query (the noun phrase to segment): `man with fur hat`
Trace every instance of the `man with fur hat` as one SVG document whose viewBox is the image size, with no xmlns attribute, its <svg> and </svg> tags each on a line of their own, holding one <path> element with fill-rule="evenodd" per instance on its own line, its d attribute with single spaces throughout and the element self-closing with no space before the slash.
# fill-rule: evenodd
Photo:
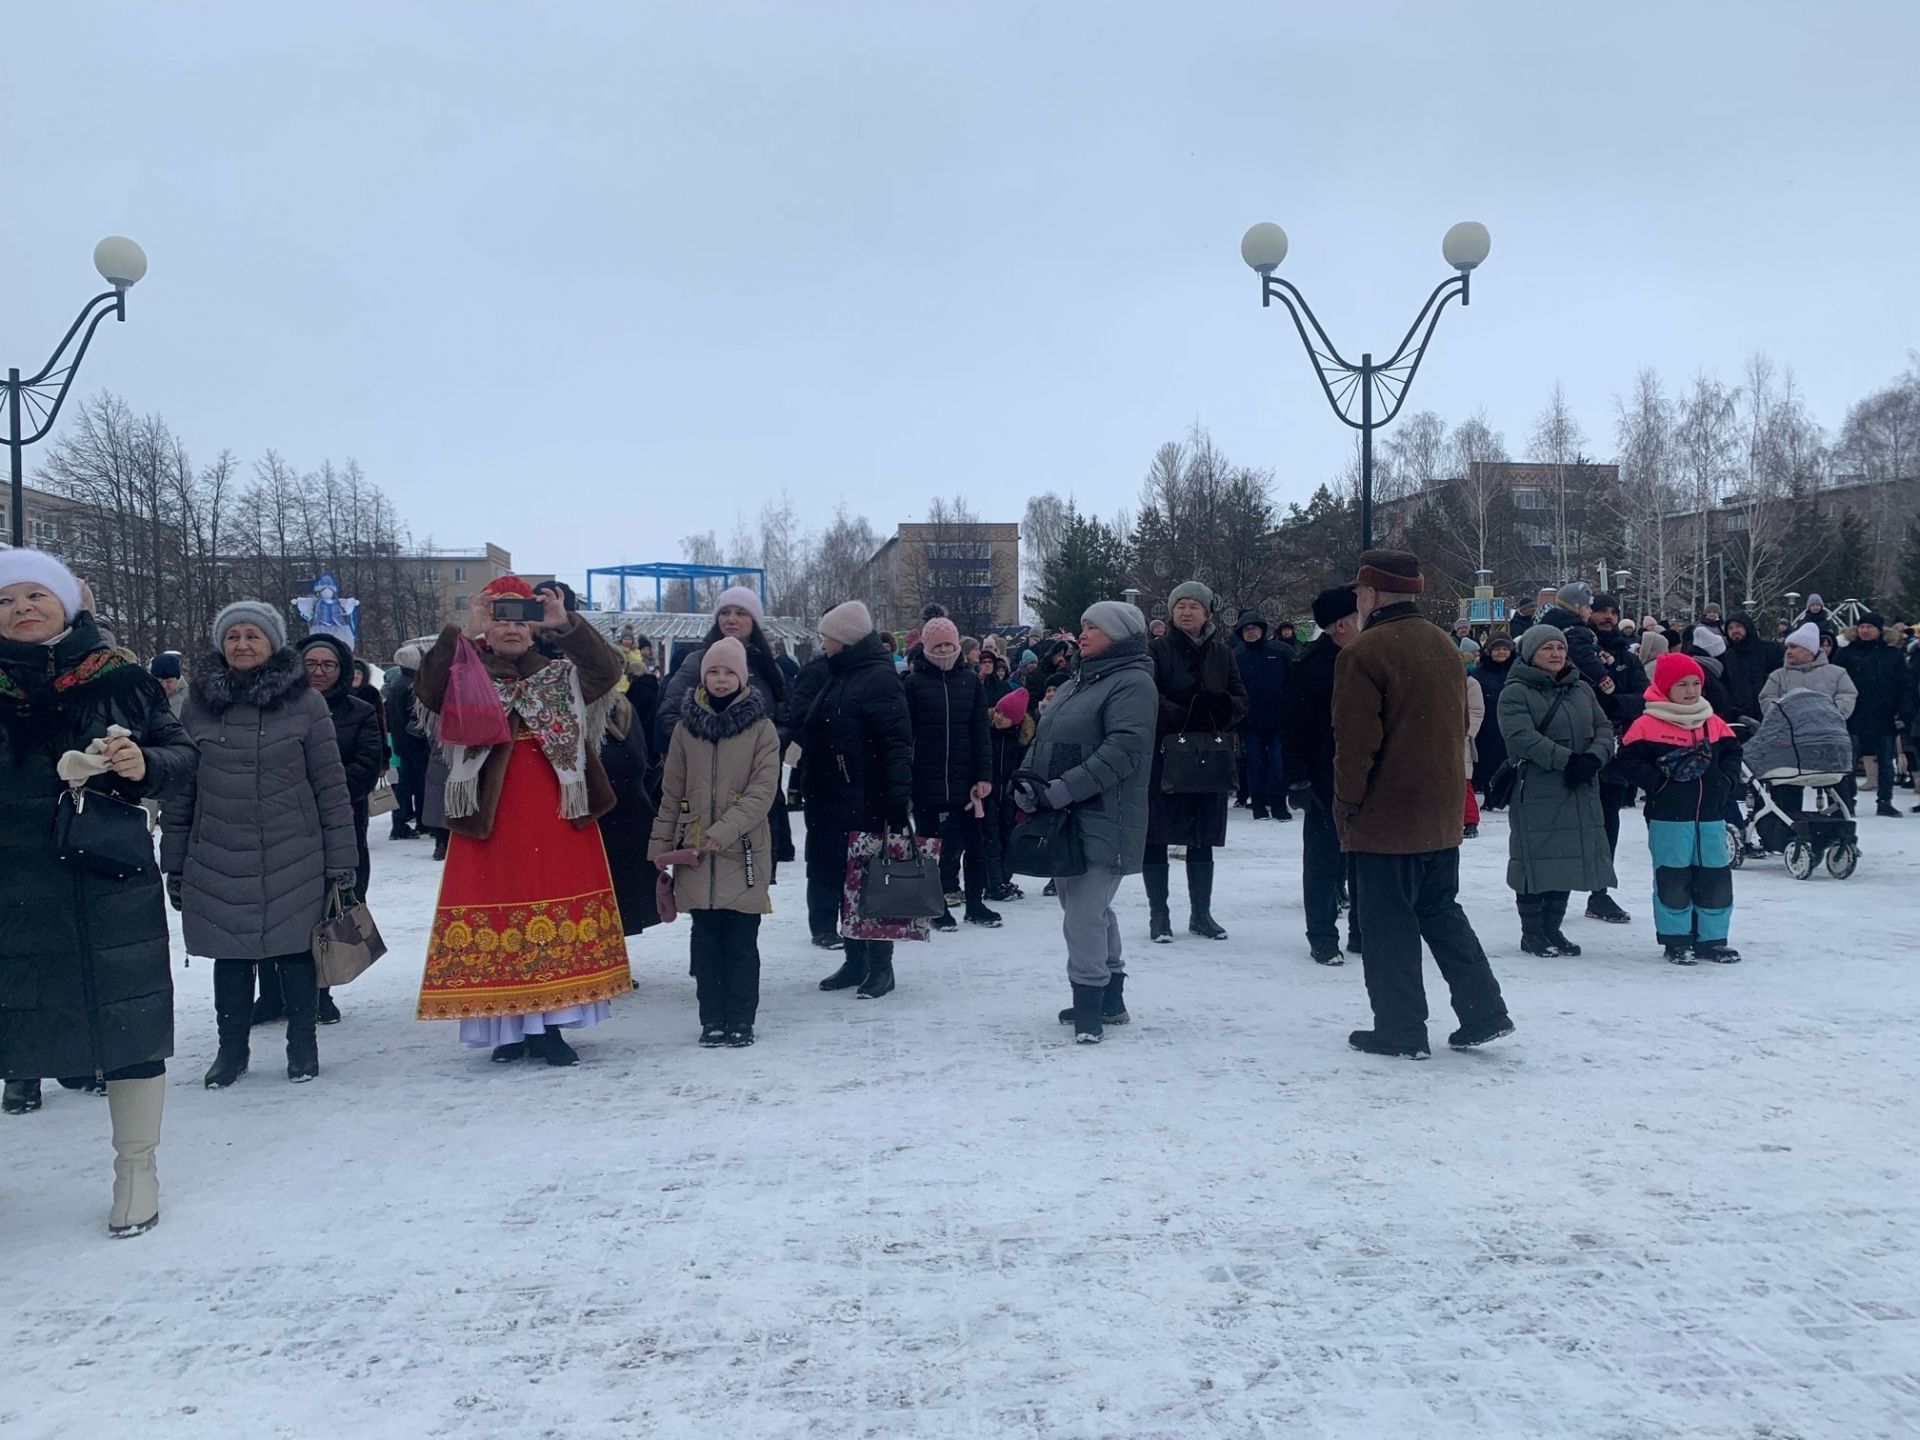
<svg viewBox="0 0 1920 1440">
<path fill-rule="evenodd" d="M 1333 818 L 1335 741 L 1332 709 L 1337 655 L 1360 634 L 1361 622 L 1352 585 L 1323 589 L 1313 600 L 1312 614 L 1319 633 L 1292 663 L 1285 694 L 1282 734 L 1283 764 L 1294 806 L 1303 815 L 1302 878 L 1306 932 L 1311 958 L 1328 966 L 1344 964 L 1339 935 L 1339 901 L 1344 882 L 1350 896 L 1353 892 L 1351 857 L 1344 858 Z M 1348 950 L 1360 950 L 1358 909 L 1349 910 Z"/>
<path fill-rule="evenodd" d="M 1465 779 L 1467 676 L 1446 633 L 1426 620 L 1414 599 L 1425 588 L 1419 562 L 1410 552 L 1377 549 L 1364 552 L 1355 584 L 1356 607 L 1365 618 L 1361 633 L 1338 654 L 1334 685 L 1334 816 L 1344 850 L 1354 858 L 1357 906 L 1364 920 L 1362 958 L 1375 1026 L 1350 1034 L 1349 1045 L 1366 1053 L 1421 1059 L 1428 1057 L 1427 1005 L 1421 973 L 1423 939 L 1433 951 L 1461 1023 L 1448 1039 L 1453 1048 L 1471 1048 L 1512 1033 L 1514 1027 L 1483 949 L 1457 899 Z"/>
</svg>

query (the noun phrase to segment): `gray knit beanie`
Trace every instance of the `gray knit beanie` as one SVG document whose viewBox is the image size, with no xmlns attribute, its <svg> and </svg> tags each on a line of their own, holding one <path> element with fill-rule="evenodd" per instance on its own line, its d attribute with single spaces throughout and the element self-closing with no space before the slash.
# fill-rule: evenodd
<svg viewBox="0 0 1920 1440">
<path fill-rule="evenodd" d="M 1173 588 L 1169 594 L 1168 603 L 1169 610 L 1182 599 L 1191 599 L 1197 601 L 1211 614 L 1217 606 L 1214 594 L 1208 586 L 1196 580 L 1190 580 Z"/>
<path fill-rule="evenodd" d="M 211 631 L 213 647 L 217 650 L 223 650 L 225 636 L 233 626 L 244 623 L 256 626 L 267 636 L 276 651 L 287 646 L 287 627 L 285 621 L 274 607 L 263 601 L 248 599 L 233 602 L 222 609 L 215 618 Z"/>
<path fill-rule="evenodd" d="M 1145 636 L 1147 627 L 1145 617 L 1137 606 L 1123 601 L 1103 600 L 1089 606 L 1082 616 L 1082 623 L 1099 630 L 1113 640 Z"/>
<path fill-rule="evenodd" d="M 1576 610 L 1594 603 L 1594 592 L 1591 586 L 1583 581 L 1576 580 L 1560 587 L 1558 593 L 1558 601 L 1561 606 L 1569 610 Z"/>
<path fill-rule="evenodd" d="M 1551 641 L 1566 642 L 1566 633 L 1554 625 L 1541 623 L 1532 626 L 1523 633 L 1519 641 L 1519 649 L 1522 660 L 1529 664 L 1533 662 L 1535 655 L 1542 645 Z"/>
</svg>

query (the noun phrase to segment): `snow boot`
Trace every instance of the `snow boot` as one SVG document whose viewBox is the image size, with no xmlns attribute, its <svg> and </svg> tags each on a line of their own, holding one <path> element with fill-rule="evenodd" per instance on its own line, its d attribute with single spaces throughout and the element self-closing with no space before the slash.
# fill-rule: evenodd
<svg viewBox="0 0 1920 1440">
<path fill-rule="evenodd" d="M 947 933 L 958 931 L 958 925 L 950 911 L 943 911 L 940 915 L 934 916 L 930 922 L 930 927 L 934 932 Z"/>
<path fill-rule="evenodd" d="M 4 1087 L 4 1099 L 0 1101 L 0 1113 L 18 1115 L 38 1111 L 42 1106 L 41 1082 L 37 1079 L 12 1079 L 6 1081 Z"/>
<path fill-rule="evenodd" d="M 1102 1019 L 1104 1026 L 1122 1025 L 1130 1023 L 1130 1016 L 1125 1007 L 1124 995 L 1125 971 L 1110 972 L 1109 981 L 1103 992 Z"/>
<path fill-rule="evenodd" d="M 1105 987 L 1076 984 L 1071 985 L 1073 1004 L 1068 1014 L 1073 1024 L 1076 1044 L 1099 1044 L 1103 1037 L 1103 1003 Z"/>
<path fill-rule="evenodd" d="M 1272 820 L 1282 822 L 1290 822 L 1295 818 L 1284 797 L 1273 800 L 1271 807 Z"/>
<path fill-rule="evenodd" d="M 1053 879 L 1049 879 L 1043 889 L 1043 896 L 1049 898 L 1053 898 L 1057 897 L 1057 888 L 1056 883 Z"/>
<path fill-rule="evenodd" d="M 751 1024 L 737 1024 L 728 1027 L 724 1035 L 724 1043 L 727 1048 L 744 1048 L 752 1046 L 755 1042 L 754 1029 Z"/>
<path fill-rule="evenodd" d="M 1337 944 L 1332 946 L 1315 945 L 1310 947 L 1311 958 L 1317 963 L 1326 966 L 1340 966 L 1344 964 L 1344 955 Z"/>
<path fill-rule="evenodd" d="M 1448 1043 L 1451 1048 L 1458 1050 L 1471 1049 L 1514 1033 L 1515 1027 L 1509 1016 L 1505 1012 L 1468 1024 L 1464 1024 L 1449 1036 Z"/>
<path fill-rule="evenodd" d="M 1154 943 L 1168 944 L 1173 943 L 1169 909 L 1169 867 L 1164 864 L 1147 864 L 1142 872 L 1150 907 L 1149 938 Z"/>
<path fill-rule="evenodd" d="M 1591 892 L 1585 911 L 1585 917 L 1611 924 L 1625 924 L 1630 922 L 1631 916 L 1605 891 Z"/>
<path fill-rule="evenodd" d="M 320 988 L 317 993 L 316 1004 L 316 1023 L 322 1025 L 332 1025 L 341 1023 L 342 1015 L 331 996 L 329 988 Z"/>
<path fill-rule="evenodd" d="M 831 951 L 843 950 L 845 941 L 836 933 L 827 933 L 813 936 L 811 942 L 814 947 Z"/>
<path fill-rule="evenodd" d="M 1229 934 L 1211 917 L 1210 906 L 1214 877 L 1214 864 L 1211 860 L 1199 861 L 1190 858 L 1185 861 L 1190 900 L 1189 932 L 1214 941 L 1226 940 Z"/>
<path fill-rule="evenodd" d="M 253 1002 L 250 1024 L 256 1026 L 284 1020 L 286 1011 L 277 966 L 269 961 L 258 964 L 257 989 L 258 998 Z"/>
<path fill-rule="evenodd" d="M 702 1026 L 698 1042 L 702 1048 L 718 1048 L 726 1043 L 727 1032 L 724 1026 L 717 1024 L 706 1024 Z"/>
<path fill-rule="evenodd" d="M 580 1062 L 579 1054 L 565 1041 L 560 1029 L 550 1028 L 542 1032 L 528 1036 L 529 1053 L 542 1058 L 549 1067 L 562 1068 L 577 1066 Z"/>
<path fill-rule="evenodd" d="M 1420 1060 L 1430 1059 L 1430 1047 L 1424 1038 L 1416 1040 L 1396 1040 L 1383 1036 L 1375 1030 L 1357 1030 L 1349 1034 L 1350 1049 L 1373 1055 Z"/>
<path fill-rule="evenodd" d="M 286 1059 L 288 1080 L 293 1083 L 306 1083 L 318 1077 L 319 1073 L 316 1032 L 318 994 L 313 963 L 309 961 L 291 961 L 281 963 L 281 982 L 287 1005 Z"/>
<path fill-rule="evenodd" d="M 1463 838 L 1468 839 L 1479 838 L 1479 828 L 1477 824 L 1468 823 L 1463 826 Z"/>
<path fill-rule="evenodd" d="M 1695 958 L 1713 963 L 1724 964 L 1739 963 L 1742 958 L 1739 952 L 1722 942 L 1698 942 L 1692 947 Z"/>
<path fill-rule="evenodd" d="M 1881 801 L 1876 804 L 1876 816 L 1887 818 L 1902 818 L 1901 813 L 1891 801 Z"/>
<path fill-rule="evenodd" d="M 1269 816 L 1269 811 L 1265 803 L 1255 804 L 1251 807 L 1252 812 L 1251 818 L 1255 820 L 1267 820 Z"/>
<path fill-rule="evenodd" d="M 891 942 L 868 942 L 873 948 L 868 960 L 866 977 L 856 990 L 856 997 L 865 999 L 881 998 L 893 991 L 896 983 L 894 974 Z"/>
<path fill-rule="evenodd" d="M 254 963 L 247 961 L 216 960 L 214 964 L 214 994 L 219 1045 L 215 1060 L 204 1076 L 205 1089 L 229 1088 L 248 1068 L 250 1056 L 248 1039 L 254 988 Z"/>
<path fill-rule="evenodd" d="M 984 898 L 995 903 L 1013 903 L 1024 899 L 1024 893 L 1018 885 L 1009 881 L 988 890 Z"/>
<path fill-rule="evenodd" d="M 528 1042 L 524 1039 L 520 1041 L 494 1047 L 491 1053 L 491 1062 L 497 1064 L 515 1063 L 528 1055 Z"/>
<path fill-rule="evenodd" d="M 447 857 L 449 842 L 449 832 L 441 830 L 434 834 L 435 843 L 432 857 L 435 862 L 444 862 Z"/>
<path fill-rule="evenodd" d="M 819 982 L 818 988 L 823 991 L 837 991 L 862 985 L 866 979 L 868 967 L 864 949 L 853 948 L 859 941 L 846 945 L 844 961 L 837 971 Z"/>
<path fill-rule="evenodd" d="M 159 1192 L 155 1152 L 159 1140 L 165 1088 L 164 1076 L 109 1082 L 107 1096 L 112 1125 L 112 1142 L 115 1151 L 113 1197 L 108 1230 L 112 1238 L 130 1238 L 150 1231 L 159 1220 Z"/>
<path fill-rule="evenodd" d="M 1692 966 L 1697 963 L 1687 943 L 1669 943 L 1664 946 L 1664 957 L 1668 963 L 1683 966 Z"/>
<path fill-rule="evenodd" d="M 1003 922 L 1003 917 L 977 901 L 967 905 L 964 918 L 967 924 L 986 928 L 1000 928 Z"/>
</svg>

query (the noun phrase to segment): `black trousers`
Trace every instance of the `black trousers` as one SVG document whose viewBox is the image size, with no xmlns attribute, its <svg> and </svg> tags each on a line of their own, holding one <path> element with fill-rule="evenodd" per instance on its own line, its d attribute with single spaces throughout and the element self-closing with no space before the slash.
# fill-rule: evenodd
<svg viewBox="0 0 1920 1440">
<path fill-rule="evenodd" d="M 840 888 L 809 878 L 806 884 L 806 892 L 810 934 L 816 938 L 837 935 L 842 892 Z"/>
<path fill-rule="evenodd" d="M 940 864 L 943 887 L 948 894 L 963 889 L 968 907 L 980 903 L 985 886 L 985 842 L 982 823 L 967 805 L 915 806 L 915 828 L 921 836 L 938 836 L 941 845 Z M 964 888 L 961 882 L 964 857 Z"/>
<path fill-rule="evenodd" d="M 731 1029 L 752 1027 L 756 1018 L 759 994 L 760 956 L 756 945 L 762 916 L 727 910 L 692 910 L 691 955 L 701 1025 Z"/>
<path fill-rule="evenodd" d="M 1416 854 L 1354 853 L 1355 903 L 1365 917 L 1362 952 L 1365 980 L 1378 1034 L 1391 1041 L 1425 1041 L 1428 1010 L 1422 975 L 1422 941 L 1429 947 L 1449 988 L 1453 1009 L 1463 1025 L 1505 1013 L 1504 1001 L 1481 944 L 1458 900 L 1459 851 L 1452 848 Z"/>
<path fill-rule="evenodd" d="M 393 785 L 396 801 L 395 809 L 392 813 L 392 827 L 396 830 L 409 825 L 418 826 L 422 820 L 427 768 L 426 754 L 401 751 L 397 753 L 399 762 Z"/>
<path fill-rule="evenodd" d="M 1308 799 L 1302 809 L 1302 882 L 1307 941 L 1314 949 L 1339 948 L 1339 894 L 1347 863 L 1341 852 L 1336 827 L 1329 811 L 1316 799 Z"/>
<path fill-rule="evenodd" d="M 1604 828 L 1608 844 L 1610 858 L 1616 855 L 1620 829 L 1620 814 L 1630 793 L 1626 787 L 1603 782 L 1597 786 L 1602 807 Z"/>
</svg>

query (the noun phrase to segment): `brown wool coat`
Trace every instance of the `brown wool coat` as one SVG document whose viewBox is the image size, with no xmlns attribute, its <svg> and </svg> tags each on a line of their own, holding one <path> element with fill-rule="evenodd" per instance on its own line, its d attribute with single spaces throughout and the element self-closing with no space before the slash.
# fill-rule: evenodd
<svg viewBox="0 0 1920 1440">
<path fill-rule="evenodd" d="M 624 674 L 624 660 L 592 626 L 575 616 L 566 630 L 551 632 L 551 638 L 577 668 L 584 702 L 590 706 L 610 693 Z M 510 746 L 495 746 L 482 766 L 476 812 L 464 817 L 447 817 L 447 829 L 483 841 L 491 836 L 504 786 Z M 443 630 L 415 676 L 415 695 L 420 704 L 437 715 L 444 699 L 462 627 L 450 625 Z M 599 758 L 597 745 L 589 742 L 584 761 L 590 813 L 571 822 L 577 828 L 586 828 L 613 809 L 618 800 Z M 533 649 L 514 660 L 480 649 L 489 673 L 500 678 L 521 678 L 538 672 L 552 662 Z"/>
<path fill-rule="evenodd" d="M 1409 601 L 1384 608 L 1336 658 L 1333 700 L 1335 817 L 1344 851 L 1389 854 L 1422 854 L 1457 847 L 1462 843 L 1469 680 L 1451 640 Z"/>
</svg>

